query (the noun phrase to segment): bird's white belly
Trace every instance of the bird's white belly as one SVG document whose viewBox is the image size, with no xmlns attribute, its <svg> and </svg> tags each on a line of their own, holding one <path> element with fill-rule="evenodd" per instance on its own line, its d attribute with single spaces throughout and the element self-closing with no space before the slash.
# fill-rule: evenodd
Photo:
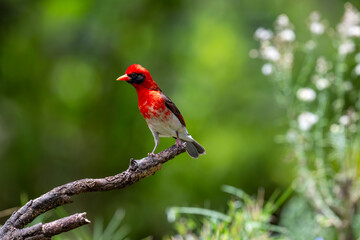
<svg viewBox="0 0 360 240">
<path fill-rule="evenodd" d="M 176 132 L 178 132 L 181 139 L 182 137 L 183 136 L 188 135 L 186 128 L 181 123 L 177 117 L 172 113 L 168 115 L 167 115 L 163 113 L 159 115 L 161 116 L 154 116 L 147 119 L 146 120 L 149 127 L 153 132 L 155 132 L 159 133 L 159 137 L 176 137 Z"/>
</svg>

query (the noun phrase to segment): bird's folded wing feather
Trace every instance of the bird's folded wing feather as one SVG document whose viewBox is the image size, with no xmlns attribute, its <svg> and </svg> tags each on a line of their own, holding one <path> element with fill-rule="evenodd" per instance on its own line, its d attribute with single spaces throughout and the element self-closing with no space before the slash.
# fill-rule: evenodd
<svg viewBox="0 0 360 240">
<path fill-rule="evenodd" d="M 179 110 L 169 97 L 168 97 L 162 92 L 161 91 L 161 95 L 164 101 L 167 108 L 173 113 L 174 113 L 179 120 L 183 126 L 186 126 L 185 122 Z"/>
</svg>

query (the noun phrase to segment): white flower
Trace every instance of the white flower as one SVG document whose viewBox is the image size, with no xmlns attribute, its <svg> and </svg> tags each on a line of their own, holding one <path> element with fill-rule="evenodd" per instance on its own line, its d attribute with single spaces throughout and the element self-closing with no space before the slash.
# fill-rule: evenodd
<svg viewBox="0 0 360 240">
<path fill-rule="evenodd" d="M 346 55 L 355 51 L 355 45 L 353 41 L 347 40 L 349 41 L 346 41 L 341 44 L 340 45 L 338 51 L 339 49 L 339 54 L 342 55 Z"/>
<path fill-rule="evenodd" d="M 280 54 L 278 50 L 273 46 L 269 46 L 265 47 L 262 51 L 262 54 L 265 60 L 266 59 L 272 61 L 278 61 L 280 58 Z"/>
<path fill-rule="evenodd" d="M 346 126 L 350 124 L 350 117 L 348 115 L 344 115 L 340 117 L 339 122 L 340 124 Z"/>
<path fill-rule="evenodd" d="M 279 34 L 280 39 L 283 41 L 288 42 L 292 42 L 294 41 L 296 37 L 294 31 L 289 29 L 284 29 L 286 30 L 281 31 Z"/>
<path fill-rule="evenodd" d="M 273 72 L 273 65 L 269 63 L 267 63 L 263 65 L 261 69 L 261 70 L 263 74 L 264 75 L 266 76 L 272 74 Z"/>
<path fill-rule="evenodd" d="M 345 13 L 342 21 L 337 27 L 337 29 L 340 35 L 344 37 L 359 37 L 360 35 L 360 30 L 358 25 L 360 22 L 360 15 L 359 11 L 349 3 L 345 4 Z"/>
<path fill-rule="evenodd" d="M 322 23 L 318 22 L 312 22 L 310 25 L 310 30 L 313 34 L 320 35 L 324 33 L 325 29 L 324 25 Z"/>
<path fill-rule="evenodd" d="M 348 113 L 347 113 L 351 120 L 351 121 L 356 122 L 359 120 L 359 114 L 353 110 L 348 110 Z"/>
<path fill-rule="evenodd" d="M 352 26 L 348 28 L 347 32 L 348 36 L 353 37 L 360 37 L 360 26 L 356 25 L 354 26 Z"/>
<path fill-rule="evenodd" d="M 310 112 L 302 112 L 298 117 L 298 122 L 300 130 L 306 131 L 310 129 L 312 126 L 318 122 L 318 116 Z"/>
<path fill-rule="evenodd" d="M 350 3 L 346 3 L 345 6 L 345 13 L 343 18 L 343 22 L 347 24 L 348 25 L 354 25 L 359 23 L 360 21 L 360 15 L 356 8 L 351 4 Z"/>
<path fill-rule="evenodd" d="M 342 129 L 338 124 L 332 124 L 330 127 L 330 131 L 333 133 L 339 133 L 343 130 Z"/>
<path fill-rule="evenodd" d="M 328 79 L 324 78 L 319 78 L 321 79 L 317 79 L 315 82 L 315 84 L 318 90 L 323 90 L 327 88 L 328 86 L 329 88 L 330 82 Z"/>
<path fill-rule="evenodd" d="M 269 30 L 262 28 L 258 28 L 255 32 L 255 38 L 262 41 L 269 40 L 273 37 L 273 32 L 270 30 Z"/>
<path fill-rule="evenodd" d="M 282 14 L 278 16 L 276 21 L 279 26 L 284 27 L 288 26 L 290 22 L 288 16 L 284 14 Z"/>
<path fill-rule="evenodd" d="M 310 102 L 314 101 L 316 97 L 316 93 L 313 89 L 309 88 L 300 88 L 297 92 L 296 94 L 298 99 L 305 102 Z"/>
<path fill-rule="evenodd" d="M 317 60 L 316 64 L 316 68 L 315 66 L 317 72 L 321 74 L 323 74 L 327 73 L 329 69 L 331 69 L 332 65 L 331 67 L 331 62 L 327 62 L 325 58 L 323 57 L 319 57 Z"/>
<path fill-rule="evenodd" d="M 359 76 L 360 74 L 360 63 L 359 63 L 355 66 L 354 71 L 357 76 Z"/>
</svg>

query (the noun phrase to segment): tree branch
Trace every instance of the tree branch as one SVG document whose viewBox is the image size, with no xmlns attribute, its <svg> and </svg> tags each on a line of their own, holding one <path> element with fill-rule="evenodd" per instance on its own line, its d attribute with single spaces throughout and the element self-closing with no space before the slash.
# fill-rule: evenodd
<svg viewBox="0 0 360 240">
<path fill-rule="evenodd" d="M 44 224 L 40 223 L 33 226 L 16 231 L 13 237 L 15 239 L 30 239 L 32 240 L 51 239 L 51 237 L 59 234 L 63 232 L 69 231 L 76 228 L 91 222 L 86 218 L 86 213 L 82 213 L 80 214 L 78 213 L 73 215 L 59 219 L 49 223 Z"/>
<path fill-rule="evenodd" d="M 129 168 L 125 171 L 113 176 L 95 179 L 87 178 L 68 183 L 61 186 L 57 187 L 37 198 L 28 202 L 11 216 L 0 229 L 0 240 L 33 239 L 49 239 L 53 236 L 73 229 L 91 222 L 85 218 L 87 213 L 77 214 L 44 224 L 40 223 L 36 225 L 26 228 L 24 226 L 32 222 L 35 218 L 43 213 L 55 208 L 72 202 L 71 196 L 87 192 L 102 191 L 106 191 L 124 188 L 135 183 L 144 178 L 152 175 L 156 172 L 161 169 L 162 164 L 182 153 L 186 151 L 185 143 L 179 146 L 174 145 L 152 157 L 146 157 L 139 160 L 135 160 L 131 159 Z"/>
</svg>

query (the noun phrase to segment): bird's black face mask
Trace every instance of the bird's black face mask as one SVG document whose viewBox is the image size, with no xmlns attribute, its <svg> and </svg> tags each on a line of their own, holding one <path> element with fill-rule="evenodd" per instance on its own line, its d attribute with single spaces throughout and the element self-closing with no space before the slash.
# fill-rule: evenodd
<svg viewBox="0 0 360 240">
<path fill-rule="evenodd" d="M 132 84 L 134 83 L 139 84 L 143 82 L 144 82 L 145 78 L 145 76 L 143 74 L 133 73 L 129 75 L 128 75 L 130 79 L 131 80 L 127 81 L 128 83 Z"/>
</svg>

